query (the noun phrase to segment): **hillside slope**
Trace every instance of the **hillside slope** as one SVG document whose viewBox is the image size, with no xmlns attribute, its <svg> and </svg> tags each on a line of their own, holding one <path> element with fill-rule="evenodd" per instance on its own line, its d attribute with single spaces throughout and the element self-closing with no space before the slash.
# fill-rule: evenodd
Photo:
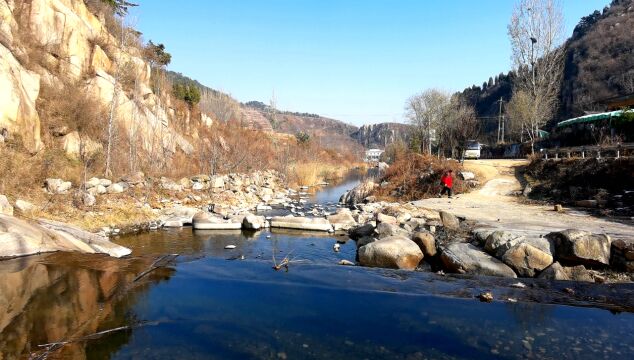
<svg viewBox="0 0 634 360">
<path fill-rule="evenodd" d="M 555 122 L 573 117 L 582 115 L 585 110 L 604 110 L 600 102 L 606 98 L 630 94 L 634 92 L 634 0 L 613 0 L 611 4 L 602 11 L 596 11 L 580 20 L 571 37 L 564 45 L 567 51 L 560 97 L 560 106 Z M 499 113 L 499 100 L 509 101 L 512 95 L 513 79 L 513 71 L 490 78 L 481 85 L 475 85 L 459 93 L 476 107 L 477 114 L 483 120 L 483 129 L 485 133 L 493 133 L 497 131 L 497 117 Z"/>
</svg>

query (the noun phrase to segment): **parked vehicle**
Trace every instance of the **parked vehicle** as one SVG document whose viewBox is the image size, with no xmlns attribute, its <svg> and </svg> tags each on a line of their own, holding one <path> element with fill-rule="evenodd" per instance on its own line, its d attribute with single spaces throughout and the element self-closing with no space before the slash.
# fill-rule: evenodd
<svg viewBox="0 0 634 360">
<path fill-rule="evenodd" d="M 478 159 L 481 157 L 481 153 L 482 145 L 477 141 L 473 140 L 467 142 L 464 153 L 464 158 L 467 159 Z"/>
</svg>

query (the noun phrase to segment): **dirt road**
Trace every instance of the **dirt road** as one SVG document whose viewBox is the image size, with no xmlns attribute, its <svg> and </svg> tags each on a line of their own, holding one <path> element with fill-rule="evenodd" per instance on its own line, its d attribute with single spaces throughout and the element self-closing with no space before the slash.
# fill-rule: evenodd
<svg viewBox="0 0 634 360">
<path fill-rule="evenodd" d="M 453 199 L 441 198 L 428 199 L 414 202 L 416 206 L 445 211 L 498 228 L 511 230 L 531 235 L 543 235 L 553 231 L 568 229 L 580 229 L 592 232 L 609 234 L 613 239 L 634 239 L 634 226 L 624 224 L 592 216 L 585 212 L 573 209 L 566 209 L 565 213 L 556 213 L 551 206 L 531 205 L 520 203 L 516 193 L 522 190 L 521 184 L 515 176 L 516 168 L 527 163 L 522 160 L 476 160 L 465 162 L 465 169 L 479 173 L 480 179 L 484 178 L 486 182 L 482 189 L 466 194 L 457 194 Z"/>
</svg>

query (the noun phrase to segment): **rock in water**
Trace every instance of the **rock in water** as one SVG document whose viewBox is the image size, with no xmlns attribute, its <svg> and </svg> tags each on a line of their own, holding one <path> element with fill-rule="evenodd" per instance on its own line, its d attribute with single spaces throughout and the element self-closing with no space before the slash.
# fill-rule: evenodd
<svg viewBox="0 0 634 360">
<path fill-rule="evenodd" d="M 412 239 L 419 247 L 423 253 L 425 257 L 431 257 L 435 256 L 437 252 L 436 245 L 436 241 L 434 235 L 428 232 L 419 232 L 415 233 Z"/>
<path fill-rule="evenodd" d="M 200 212 L 193 216 L 192 221 L 193 228 L 196 230 L 223 230 L 242 229 L 242 218 L 240 221 L 226 220 L 219 216 L 206 212 Z"/>
<path fill-rule="evenodd" d="M 468 243 L 451 243 L 441 249 L 441 260 L 446 270 L 455 273 L 464 273 L 493 276 L 507 277 L 516 278 L 517 276 L 511 268 L 497 259 L 487 254 L 476 247 Z"/>
<path fill-rule="evenodd" d="M 242 221 L 242 225 L 244 229 L 253 230 L 258 230 L 265 227 L 266 223 L 266 220 L 264 216 L 258 216 L 250 214 L 246 215 Z"/>
<path fill-rule="evenodd" d="M 407 238 L 398 236 L 393 236 L 384 239 L 372 242 L 359 248 L 358 253 L 360 264 L 364 266 L 412 270 L 416 269 L 419 263 L 423 258 L 423 254 L 419 247 L 414 242 Z"/>
<path fill-rule="evenodd" d="M 377 185 L 377 184 L 372 181 L 365 181 L 353 189 L 347 192 L 341 197 L 339 202 L 343 204 L 350 205 L 354 205 L 363 202 L 364 199 L 370 195 Z"/>
<path fill-rule="evenodd" d="M 332 224 L 335 231 L 344 230 L 348 230 L 356 226 L 358 224 L 353 217 L 351 211 L 346 208 L 338 210 L 336 214 L 327 216 L 327 220 Z"/>
<path fill-rule="evenodd" d="M 571 229 L 559 232 L 554 232 L 547 235 L 547 238 L 554 242 L 556 259 L 564 261 L 571 264 L 590 265 L 609 265 L 610 261 L 611 238 L 607 235 L 594 235 L 584 231 Z"/>
<path fill-rule="evenodd" d="M 223 248 L 228 249 L 235 249 L 236 247 L 236 245 L 227 245 Z"/>
<path fill-rule="evenodd" d="M 538 273 L 553 263 L 553 257 L 549 254 L 527 243 L 521 243 L 511 247 L 503 256 L 501 260 L 515 270 L 518 275 L 525 277 L 533 277 Z"/>
<path fill-rule="evenodd" d="M 285 216 L 283 217 L 279 216 L 277 217 L 273 217 L 270 222 L 272 228 L 282 228 L 302 230 L 319 231 L 329 231 L 333 229 L 329 221 L 323 218 L 313 218 L 299 217 Z"/>
<path fill-rule="evenodd" d="M 440 211 L 440 216 L 443 226 L 447 229 L 451 230 L 455 230 L 459 229 L 460 225 L 460 223 L 457 217 L 452 214 L 449 213 L 444 211 Z"/>
</svg>

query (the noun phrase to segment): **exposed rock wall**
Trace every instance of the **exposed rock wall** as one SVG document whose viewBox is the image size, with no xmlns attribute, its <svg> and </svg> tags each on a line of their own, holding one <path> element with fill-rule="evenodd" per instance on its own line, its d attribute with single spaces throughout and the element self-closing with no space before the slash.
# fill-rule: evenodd
<svg viewBox="0 0 634 360">
<path fill-rule="evenodd" d="M 167 150 L 172 153 L 181 150 L 188 154 L 194 149 L 184 135 L 178 132 L 171 123 L 178 120 L 169 100 L 161 99 L 152 91 L 150 66 L 141 56 L 139 49 L 122 45 L 106 28 L 100 19 L 90 12 L 83 0 L 0 0 L 0 86 L 3 90 L 0 94 L 0 127 L 20 136 L 29 151 L 36 152 L 43 148 L 40 131 L 40 117 L 35 106 L 42 84 L 57 87 L 62 76 L 79 82 L 86 88 L 77 90 L 93 95 L 108 109 L 114 100 L 118 125 L 125 130 L 128 136 L 138 138 L 144 149 L 150 151 Z M 135 89 L 125 91 L 115 79 L 116 67 L 126 65 L 137 79 Z M 29 57 L 29 51 L 36 48 L 39 52 L 37 61 Z"/>
</svg>

